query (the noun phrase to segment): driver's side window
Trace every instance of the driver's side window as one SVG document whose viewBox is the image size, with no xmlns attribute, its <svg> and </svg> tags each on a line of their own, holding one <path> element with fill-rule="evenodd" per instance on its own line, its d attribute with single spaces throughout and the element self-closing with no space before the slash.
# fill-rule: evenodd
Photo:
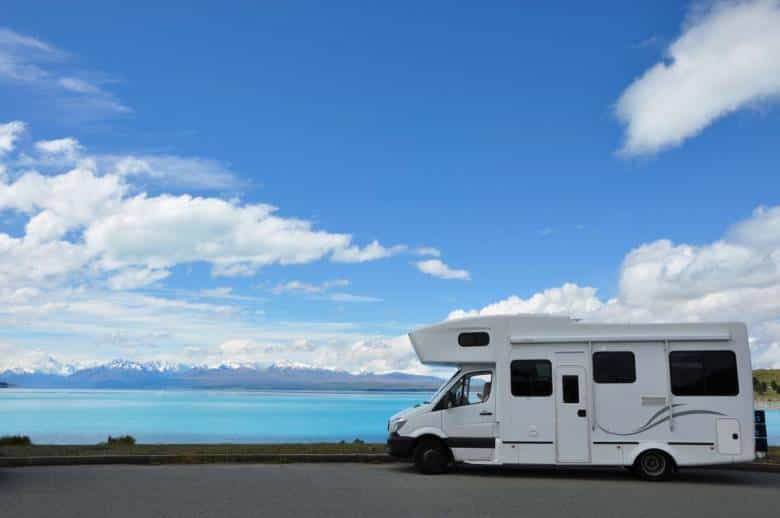
<svg viewBox="0 0 780 518">
<path fill-rule="evenodd" d="M 444 408 L 451 408 L 481 403 L 488 401 L 491 393 L 492 383 L 492 372 L 476 372 L 464 375 L 448 392 L 446 398 Z"/>
</svg>

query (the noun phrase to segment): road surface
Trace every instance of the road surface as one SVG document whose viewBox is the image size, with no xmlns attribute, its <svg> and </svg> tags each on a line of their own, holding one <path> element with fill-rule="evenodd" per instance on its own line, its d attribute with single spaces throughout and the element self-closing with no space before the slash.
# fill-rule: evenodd
<svg viewBox="0 0 780 518">
<path fill-rule="evenodd" d="M 293 517 L 362 516 L 399 518 L 425 516 L 589 517 L 601 518 L 634 516 L 659 517 L 776 517 L 780 506 L 780 474 L 717 470 L 685 471 L 674 483 L 644 483 L 619 470 L 464 470 L 442 476 L 424 476 L 414 473 L 409 466 L 396 464 L 290 464 L 286 465 L 207 465 L 48 467 L 0 469 L 0 516 L 12 518 L 43 517 L 104 517 Z"/>
</svg>

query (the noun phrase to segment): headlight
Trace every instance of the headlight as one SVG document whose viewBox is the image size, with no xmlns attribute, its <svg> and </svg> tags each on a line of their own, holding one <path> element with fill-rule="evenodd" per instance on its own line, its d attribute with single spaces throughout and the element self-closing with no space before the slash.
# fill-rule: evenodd
<svg viewBox="0 0 780 518">
<path fill-rule="evenodd" d="M 394 433 L 398 433 L 403 426 L 407 421 L 404 419 L 395 419 L 397 420 L 390 421 L 388 427 L 388 429 L 389 433 L 393 434 Z"/>
</svg>

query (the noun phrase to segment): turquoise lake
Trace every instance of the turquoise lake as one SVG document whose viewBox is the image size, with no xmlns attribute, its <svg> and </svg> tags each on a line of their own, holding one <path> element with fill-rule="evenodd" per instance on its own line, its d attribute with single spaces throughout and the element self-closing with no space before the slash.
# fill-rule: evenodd
<svg viewBox="0 0 780 518">
<path fill-rule="evenodd" d="M 105 440 L 108 435 L 132 434 L 140 443 L 220 443 L 323 442 L 351 441 L 356 438 L 369 442 L 383 442 L 386 438 L 386 424 L 388 417 L 400 410 L 424 401 L 431 394 L 423 392 L 306 392 L 260 391 L 44 390 L 20 389 L 2 389 L 0 393 L 0 435 L 21 434 L 30 436 L 34 442 L 56 444 L 94 444 Z M 768 410 L 767 417 L 769 444 L 780 445 L 780 410 Z"/>
</svg>

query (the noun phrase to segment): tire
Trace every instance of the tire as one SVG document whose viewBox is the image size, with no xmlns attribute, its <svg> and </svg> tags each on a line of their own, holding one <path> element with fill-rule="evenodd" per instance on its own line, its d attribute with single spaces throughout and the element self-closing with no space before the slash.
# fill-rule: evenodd
<svg viewBox="0 0 780 518">
<path fill-rule="evenodd" d="M 675 467 L 673 459 L 663 451 L 657 450 L 648 450 L 640 455 L 636 460 L 633 466 L 633 472 L 638 476 L 645 480 L 652 481 L 659 481 L 668 480 L 675 471 Z"/>
<path fill-rule="evenodd" d="M 450 458 L 449 452 L 442 442 L 436 439 L 422 439 L 414 451 L 414 462 L 417 469 L 420 473 L 431 475 L 445 473 L 448 467 Z"/>
</svg>

